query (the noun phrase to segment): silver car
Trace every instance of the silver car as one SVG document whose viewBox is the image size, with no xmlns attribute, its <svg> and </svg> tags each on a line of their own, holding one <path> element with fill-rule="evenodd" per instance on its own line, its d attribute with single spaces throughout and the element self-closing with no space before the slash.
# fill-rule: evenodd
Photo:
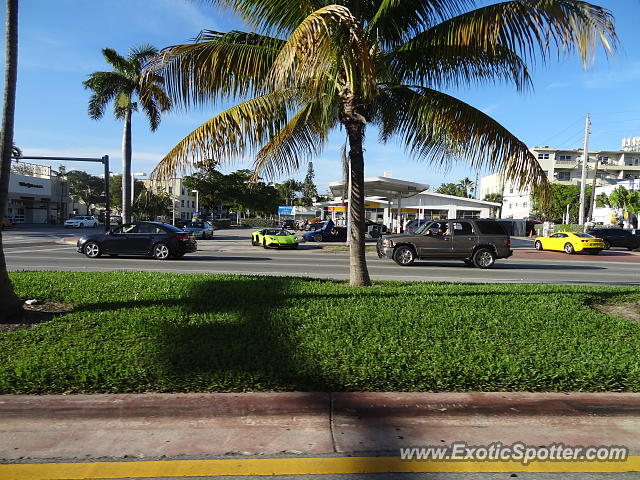
<svg viewBox="0 0 640 480">
<path fill-rule="evenodd" d="M 182 229 L 197 238 L 204 239 L 213 239 L 213 226 L 210 222 L 204 221 L 205 222 L 200 221 L 189 223 Z"/>
</svg>

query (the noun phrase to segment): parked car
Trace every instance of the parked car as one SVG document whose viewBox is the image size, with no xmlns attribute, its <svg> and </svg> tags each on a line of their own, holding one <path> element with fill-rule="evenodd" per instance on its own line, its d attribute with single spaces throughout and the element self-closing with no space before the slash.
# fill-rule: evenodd
<svg viewBox="0 0 640 480">
<path fill-rule="evenodd" d="M 113 215 L 111 216 L 110 217 L 110 225 L 121 225 L 123 222 L 122 217 L 118 215 Z"/>
<path fill-rule="evenodd" d="M 257 246 L 261 245 L 265 248 L 290 248 L 297 249 L 299 245 L 294 233 L 288 231 L 284 229 L 272 229 L 266 228 L 252 233 L 252 239 L 251 241 L 252 245 Z"/>
<path fill-rule="evenodd" d="M 64 222 L 64 228 L 80 228 L 89 227 L 96 228 L 99 222 L 95 217 L 91 216 L 74 216 Z"/>
<path fill-rule="evenodd" d="M 295 220 L 291 219 L 287 219 L 282 221 L 281 226 L 282 229 L 290 229 L 295 230 L 296 226 L 296 224 Z"/>
<path fill-rule="evenodd" d="M 467 264 L 482 268 L 492 267 L 497 259 L 510 257 L 513 253 L 509 236 L 496 221 L 489 219 L 452 219 L 432 221 L 423 225 L 410 234 L 387 235 L 377 241 L 377 251 L 379 258 L 393 259 L 398 265 L 405 266 L 413 264 L 416 259 L 461 259 Z"/>
<path fill-rule="evenodd" d="M 632 250 L 640 248 L 640 235 L 634 235 L 631 230 L 627 230 L 612 228 L 608 228 L 604 229 L 599 229 L 589 230 L 588 233 L 593 236 L 602 239 L 604 243 L 604 249 L 606 250 L 612 247 L 621 247 L 629 249 L 627 250 Z"/>
<path fill-rule="evenodd" d="M 534 247 L 539 251 L 548 250 L 563 251 L 568 254 L 579 253 L 598 254 L 601 250 L 605 248 L 603 240 L 586 233 L 558 232 L 545 237 L 537 237 L 534 243 Z"/>
<path fill-rule="evenodd" d="M 308 241 L 322 242 L 325 241 L 346 241 L 347 237 L 347 228 L 335 226 L 334 222 L 330 219 L 329 220 L 315 224 L 318 228 L 316 230 L 307 232 L 308 233 L 303 234 L 303 240 Z"/>
<path fill-rule="evenodd" d="M 210 222 L 204 221 L 206 222 L 197 221 L 199 222 L 192 222 L 183 227 L 183 230 L 195 236 L 196 238 L 207 239 L 207 238 L 212 239 L 214 230 L 213 226 Z"/>
<path fill-rule="evenodd" d="M 197 243 L 193 236 L 171 225 L 158 222 L 136 222 L 138 223 L 127 224 L 117 227 L 103 234 L 94 234 L 82 236 L 77 242 L 77 251 L 84 254 L 90 258 L 96 258 L 104 254 L 112 256 L 123 255 L 138 255 L 151 256 L 160 260 L 165 260 L 171 257 L 180 258 L 186 253 L 197 251 Z"/>
</svg>

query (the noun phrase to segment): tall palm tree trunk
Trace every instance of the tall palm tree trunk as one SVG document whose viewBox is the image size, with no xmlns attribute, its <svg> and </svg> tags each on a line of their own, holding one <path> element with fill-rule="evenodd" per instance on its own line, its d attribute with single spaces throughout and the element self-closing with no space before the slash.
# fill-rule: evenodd
<svg viewBox="0 0 640 480">
<path fill-rule="evenodd" d="M 6 36 L 5 71 L 2 122 L 2 130 L 0 140 L 2 155 L 0 174 L 0 214 L 4 216 L 8 203 L 8 191 L 13 141 L 16 90 L 17 79 L 18 43 L 18 0 L 6 0 Z M 0 297 L 2 304 L 0 316 L 0 321 L 5 321 L 21 317 L 23 312 L 20 302 L 16 296 L 9 278 L 3 249 L 2 234 L 0 229 Z"/>
<path fill-rule="evenodd" d="M 124 223 L 129 223 L 131 220 L 131 169 L 132 144 L 131 137 L 131 108 L 127 108 L 125 113 L 124 122 L 124 128 L 122 142 L 122 215 Z"/>
<path fill-rule="evenodd" d="M 346 126 L 349 140 L 350 180 L 349 230 L 350 240 L 350 285 L 355 286 L 367 286 L 371 285 L 365 257 L 365 212 L 364 171 L 363 142 L 365 126 L 361 124 L 351 124 Z"/>
</svg>

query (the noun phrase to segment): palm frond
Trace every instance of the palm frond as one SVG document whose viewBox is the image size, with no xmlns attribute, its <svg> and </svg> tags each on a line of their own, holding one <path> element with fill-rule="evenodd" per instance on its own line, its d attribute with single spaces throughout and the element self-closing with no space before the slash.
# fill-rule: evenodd
<svg viewBox="0 0 640 480">
<path fill-rule="evenodd" d="M 234 31 L 227 33 L 212 31 L 203 31 L 192 44 L 176 45 L 163 50 L 159 53 L 151 66 L 150 73 L 163 77 L 167 93 L 174 102 L 186 107 L 207 102 L 214 102 L 221 97 L 234 99 L 263 93 L 258 87 L 270 68 L 284 42 L 278 39 L 253 33 Z"/>
<path fill-rule="evenodd" d="M 497 45 L 514 52 L 526 61 L 534 61 L 537 52 L 544 62 L 551 54 L 551 47 L 555 46 L 558 56 L 577 50 L 585 66 L 592 60 L 599 39 L 607 53 L 614 53 L 617 43 L 612 16 L 608 10 L 585 2 L 573 0 L 518 0 L 487 6 L 465 13 L 443 22 L 417 35 L 409 41 L 407 47 L 425 49 L 443 44 L 462 47 L 471 46 L 491 52 Z"/>
<path fill-rule="evenodd" d="M 292 31 L 311 13 L 327 3 L 322 0 L 209 0 L 210 2 L 235 11 L 253 28 L 264 32 L 269 35 L 286 35 Z"/>
<path fill-rule="evenodd" d="M 430 27 L 459 14 L 474 6 L 477 2 L 473 0 L 380 0 L 374 13 L 367 23 L 367 31 L 375 35 L 377 40 L 383 47 L 392 48 Z"/>
<path fill-rule="evenodd" d="M 488 168 L 502 171 L 507 179 L 514 182 L 521 188 L 529 187 L 539 189 L 544 193 L 548 191 L 548 181 L 542 168 L 526 145 L 491 117 L 469 105 L 449 95 L 427 88 L 417 88 L 398 87 L 385 90 L 378 98 L 378 114 L 377 119 L 381 126 L 381 140 L 385 141 L 392 135 L 397 135 L 402 138 L 409 153 L 420 159 L 425 159 L 434 164 L 449 166 L 452 162 L 465 161 L 474 169 Z"/>
<path fill-rule="evenodd" d="M 399 83 L 408 84 L 417 84 L 437 89 L 444 89 L 455 88 L 476 83 L 494 83 L 501 81 L 515 84 L 518 91 L 523 91 L 533 86 L 526 63 L 514 52 L 505 47 L 498 45 L 489 50 L 472 45 L 463 46 L 457 45 L 435 45 L 428 47 L 420 47 L 414 43 L 406 44 L 403 48 L 384 56 L 385 63 L 393 72 L 393 78 L 399 79 Z"/>
<path fill-rule="evenodd" d="M 254 180 L 263 175 L 267 178 L 271 178 L 282 172 L 291 173 L 299 169 L 301 163 L 309 161 L 313 156 L 321 152 L 326 144 L 328 132 L 334 125 L 336 114 L 327 114 L 327 109 L 333 110 L 336 106 L 323 104 L 322 98 L 307 102 L 259 151 L 254 162 Z"/>
<path fill-rule="evenodd" d="M 89 104 L 88 113 L 92 119 L 99 119 L 103 116 L 107 104 L 112 100 L 117 97 L 120 92 L 131 92 L 134 88 L 134 86 L 127 77 L 118 72 L 95 72 L 88 77 L 83 83 L 84 87 L 93 91 Z"/>
<path fill-rule="evenodd" d="M 105 48 L 101 51 L 104 57 L 108 64 L 109 64 L 114 68 L 116 72 L 130 76 L 134 74 L 129 61 L 125 58 L 119 54 L 112 48 Z"/>
<path fill-rule="evenodd" d="M 346 7 L 338 5 L 329 5 L 310 14 L 291 35 L 274 62 L 266 84 L 278 89 L 304 84 L 311 95 L 326 90 L 327 71 L 338 82 L 346 83 L 350 89 L 366 99 L 372 96 L 375 89 L 375 70 L 372 55 L 372 47 L 357 20 Z M 342 87 L 336 83 L 336 88 Z"/>
<path fill-rule="evenodd" d="M 169 178 L 179 172 L 183 172 L 196 164 L 204 166 L 235 160 L 256 151 L 278 132 L 287 123 L 287 113 L 293 94 L 289 91 L 280 91 L 255 98 L 228 109 L 212 118 L 194 130 L 176 145 L 159 163 L 152 172 L 152 177 L 162 179 Z"/>
</svg>

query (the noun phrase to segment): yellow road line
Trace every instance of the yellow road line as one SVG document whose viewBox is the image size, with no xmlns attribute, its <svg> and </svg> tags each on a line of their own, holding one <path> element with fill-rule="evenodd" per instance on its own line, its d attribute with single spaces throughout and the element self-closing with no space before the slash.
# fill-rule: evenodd
<svg viewBox="0 0 640 480">
<path fill-rule="evenodd" d="M 504 461 L 492 462 L 454 461 L 404 461 L 394 457 L 346 457 L 255 459 L 195 460 L 72 463 L 22 464 L 0 464 L 0 479 L 23 480 L 69 480 L 200 476 L 258 476 L 281 475 L 338 474 L 396 473 L 414 473 L 437 472 L 453 473 L 464 472 L 480 473 L 485 472 L 538 472 L 616 473 L 634 471 L 640 471 L 640 456 L 633 456 L 622 462 L 535 462 L 525 466 L 517 462 Z"/>
</svg>

